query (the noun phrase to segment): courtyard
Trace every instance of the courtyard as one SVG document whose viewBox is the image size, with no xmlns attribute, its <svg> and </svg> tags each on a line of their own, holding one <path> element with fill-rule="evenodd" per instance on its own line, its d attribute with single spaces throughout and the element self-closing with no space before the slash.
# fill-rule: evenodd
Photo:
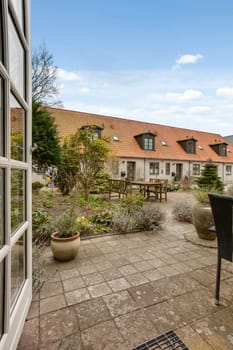
<svg viewBox="0 0 233 350">
<path fill-rule="evenodd" d="M 167 211 L 167 219 L 161 230 L 114 235 L 83 239 L 76 259 L 66 263 L 58 263 L 53 259 L 50 247 L 46 248 L 45 261 L 48 278 L 38 293 L 34 296 L 17 350 L 79 350 L 83 349 L 104 350 L 130 350 L 142 343 L 169 330 L 174 330 L 190 350 L 233 349 L 233 265 L 223 260 L 220 300 L 220 306 L 215 306 L 216 242 L 201 241 L 197 239 L 193 224 L 176 222 L 171 214 L 171 207 L 178 199 L 182 200 L 183 193 L 169 193 L 168 202 L 159 204 Z"/>
</svg>

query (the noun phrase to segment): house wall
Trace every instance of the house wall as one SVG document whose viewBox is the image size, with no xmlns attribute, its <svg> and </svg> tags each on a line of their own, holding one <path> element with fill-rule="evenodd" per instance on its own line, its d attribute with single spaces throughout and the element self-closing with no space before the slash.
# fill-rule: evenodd
<svg viewBox="0 0 233 350">
<path fill-rule="evenodd" d="M 112 171 L 111 166 L 109 166 L 109 170 L 113 173 L 113 177 L 117 179 L 123 179 L 128 177 L 127 170 L 127 162 L 135 162 L 135 180 L 140 180 L 149 181 L 150 178 L 157 178 L 168 179 L 169 183 L 175 181 L 176 179 L 177 164 L 181 164 L 182 169 L 181 182 L 185 177 L 187 180 L 191 180 L 191 184 L 198 176 L 193 171 L 193 164 L 200 165 L 200 174 L 206 162 L 189 161 L 185 161 L 163 160 L 154 159 L 122 158 L 117 158 L 119 159 L 114 161 L 119 165 Z M 221 179 L 225 185 L 233 184 L 233 163 L 215 163 L 218 168 L 218 175 Z M 156 174 L 150 174 L 150 163 L 154 163 L 159 163 L 159 172 Z M 166 175 L 166 163 L 170 163 L 170 173 Z M 226 167 L 231 165 L 231 174 L 226 174 Z"/>
</svg>

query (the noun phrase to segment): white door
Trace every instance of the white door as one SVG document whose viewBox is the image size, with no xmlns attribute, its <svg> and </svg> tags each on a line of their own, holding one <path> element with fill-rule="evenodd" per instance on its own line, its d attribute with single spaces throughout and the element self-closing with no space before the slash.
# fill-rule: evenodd
<svg viewBox="0 0 233 350">
<path fill-rule="evenodd" d="M 29 0 L 1 0 L 0 5 L 0 350 L 16 349 L 31 300 L 32 273 L 31 244 L 31 156 L 30 152 L 31 136 L 31 90 L 30 55 Z"/>
</svg>

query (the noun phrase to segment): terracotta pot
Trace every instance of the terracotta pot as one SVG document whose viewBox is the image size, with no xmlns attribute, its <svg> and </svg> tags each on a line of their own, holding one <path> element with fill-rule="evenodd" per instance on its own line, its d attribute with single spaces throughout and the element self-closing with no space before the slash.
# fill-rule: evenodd
<svg viewBox="0 0 233 350">
<path fill-rule="evenodd" d="M 192 210 L 192 214 L 193 222 L 194 225 L 199 238 L 207 240 L 214 240 L 216 237 L 216 233 L 212 232 L 209 231 L 209 228 L 214 225 L 214 221 L 211 208 L 208 204 L 202 204 L 198 203 L 196 204 L 195 204 Z"/>
<path fill-rule="evenodd" d="M 58 237 L 59 232 L 55 232 L 51 234 L 51 248 L 55 259 L 61 261 L 68 261 L 74 259 L 77 254 L 79 246 L 80 246 L 80 235 L 79 231 L 76 235 L 70 237 L 62 238 Z"/>
</svg>

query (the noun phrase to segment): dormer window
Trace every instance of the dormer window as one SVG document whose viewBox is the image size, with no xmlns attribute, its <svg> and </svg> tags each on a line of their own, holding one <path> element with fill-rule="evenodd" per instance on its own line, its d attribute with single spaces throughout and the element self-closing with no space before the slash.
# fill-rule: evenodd
<svg viewBox="0 0 233 350">
<path fill-rule="evenodd" d="M 143 150 L 154 151 L 155 149 L 155 134 L 153 133 L 148 132 L 148 133 L 141 134 L 136 136 L 135 137 L 139 145 Z"/>
<path fill-rule="evenodd" d="M 96 125 L 85 125 L 81 127 L 82 130 L 89 129 L 93 131 L 93 139 L 99 139 L 97 138 L 101 139 L 101 135 L 102 137 L 101 133 L 103 129 L 103 128 Z"/>
<path fill-rule="evenodd" d="M 224 142 L 216 144 L 214 144 L 210 145 L 210 146 L 219 156 L 226 157 L 227 155 L 227 146 L 228 144 Z"/>
<path fill-rule="evenodd" d="M 154 138 L 151 136 L 144 136 L 144 150 L 153 150 L 154 148 Z"/>
<path fill-rule="evenodd" d="M 186 153 L 191 154 L 196 154 L 196 144 L 197 140 L 192 137 L 190 138 L 188 138 L 184 140 L 178 141 L 178 142 L 184 150 Z"/>
</svg>

